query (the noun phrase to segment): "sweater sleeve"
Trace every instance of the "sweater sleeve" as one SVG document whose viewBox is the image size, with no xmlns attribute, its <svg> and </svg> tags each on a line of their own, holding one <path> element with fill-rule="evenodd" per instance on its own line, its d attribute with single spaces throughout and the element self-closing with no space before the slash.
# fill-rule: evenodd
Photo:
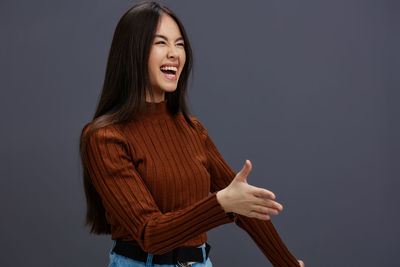
<svg viewBox="0 0 400 267">
<path fill-rule="evenodd" d="M 245 231 L 246 231 L 273 266 L 300 266 L 297 260 L 289 251 L 278 234 L 271 221 L 272 220 L 262 220 L 255 218 L 250 218 L 239 214 L 233 213 L 235 224 Z M 205 143 L 208 162 L 208 166 L 211 177 L 211 191 L 212 193 L 223 189 L 228 186 L 236 175 L 236 174 L 230 167 L 223 158 L 216 147 L 205 128 L 196 117 L 194 120 L 199 128 Z"/>
<path fill-rule="evenodd" d="M 123 136 L 117 130 L 108 126 L 93 131 L 87 139 L 83 154 L 86 159 L 86 165 L 91 180 L 100 197 L 105 210 L 118 220 L 121 225 L 127 229 L 143 250 L 153 254 L 162 254 L 182 245 L 186 241 L 220 225 L 232 222 L 216 199 L 216 193 L 211 194 L 199 201 L 183 209 L 162 213 L 158 207 L 151 193 L 135 167 L 131 158 L 130 147 Z"/>
</svg>

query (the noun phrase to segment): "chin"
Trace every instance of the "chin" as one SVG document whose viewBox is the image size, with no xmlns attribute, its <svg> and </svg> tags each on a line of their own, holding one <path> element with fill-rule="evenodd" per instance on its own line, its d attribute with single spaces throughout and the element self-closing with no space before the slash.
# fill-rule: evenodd
<svg viewBox="0 0 400 267">
<path fill-rule="evenodd" d="M 163 91 L 168 92 L 172 92 L 176 90 L 177 89 L 177 85 L 172 86 L 170 85 L 168 86 L 161 87 Z"/>
</svg>

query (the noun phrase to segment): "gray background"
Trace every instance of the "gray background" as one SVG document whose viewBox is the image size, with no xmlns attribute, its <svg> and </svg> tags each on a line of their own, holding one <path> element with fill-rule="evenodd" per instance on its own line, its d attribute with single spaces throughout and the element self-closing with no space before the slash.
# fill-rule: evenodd
<svg viewBox="0 0 400 267">
<path fill-rule="evenodd" d="M 400 161 L 399 92 L 399 1 L 340 0 L 332 1 L 310 0 L 264 0 L 260 1 L 163 1 L 182 19 L 190 38 L 195 57 L 194 76 L 189 92 L 189 103 L 194 115 L 205 125 L 222 155 L 234 170 L 239 171 L 247 158 L 253 162 L 253 169 L 248 179 L 248 183 L 272 190 L 285 209 L 280 215 L 271 217 L 275 226 L 291 252 L 309 266 L 398 266 L 398 251 L 400 243 L 399 188 Z M 86 207 L 78 155 L 78 138 L 81 129 L 92 117 L 103 81 L 106 61 L 114 29 L 121 15 L 137 1 L 20 1 L 2 0 L 0 4 L 1 50 L 1 89 L 0 93 L 1 129 L 0 175 L 1 217 L 1 266 L 107 266 L 110 236 L 89 235 L 83 224 Z M 210 256 L 214 266 L 271 266 L 267 260 L 247 234 L 233 223 L 208 231 L 209 243 L 213 246 Z"/>
</svg>

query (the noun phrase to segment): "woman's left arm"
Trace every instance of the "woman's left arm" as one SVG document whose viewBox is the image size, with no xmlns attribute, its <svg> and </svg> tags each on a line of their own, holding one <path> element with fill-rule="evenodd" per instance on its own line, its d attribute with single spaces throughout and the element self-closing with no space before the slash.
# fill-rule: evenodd
<svg viewBox="0 0 400 267">
<path fill-rule="evenodd" d="M 289 251 L 280 237 L 275 228 L 270 220 L 261 220 L 254 218 L 250 218 L 239 214 L 233 213 L 232 216 L 232 220 L 241 228 L 247 232 L 262 252 L 274 266 L 304 266 Z M 236 174 L 225 161 L 221 155 L 202 124 L 197 119 L 193 119 L 202 136 L 206 149 L 208 164 L 208 168 L 211 175 L 211 193 L 221 190 L 228 186 L 236 175 Z"/>
</svg>

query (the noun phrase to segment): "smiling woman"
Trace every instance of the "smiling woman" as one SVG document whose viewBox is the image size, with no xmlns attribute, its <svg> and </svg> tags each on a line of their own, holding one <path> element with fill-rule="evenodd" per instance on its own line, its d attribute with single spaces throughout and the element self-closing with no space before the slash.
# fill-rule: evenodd
<svg viewBox="0 0 400 267">
<path fill-rule="evenodd" d="M 145 1 L 137 4 L 127 11 L 118 22 L 110 49 L 102 92 L 93 119 L 83 127 L 80 142 L 80 153 L 82 162 L 84 186 L 87 204 L 86 223 L 94 234 L 111 234 L 112 244 L 109 254 L 110 266 L 190 266 L 197 267 L 212 266 L 209 253 L 211 247 L 207 242 L 207 231 L 221 225 L 233 222 L 246 231 L 274 266 L 304 266 L 302 262 L 297 261 L 285 246 L 270 220 L 270 215 L 277 215 L 283 206 L 274 201 L 275 196 L 271 191 L 249 185 L 246 179 L 252 168 L 251 162 L 247 160 L 241 171 L 236 174 L 222 157 L 202 123 L 188 112 L 185 99 L 187 82 L 192 66 L 192 52 L 184 27 L 176 15 L 168 8 L 155 2 Z"/>
<path fill-rule="evenodd" d="M 176 90 L 178 80 L 185 64 L 186 59 L 185 44 L 179 28 L 173 18 L 163 13 L 160 17 L 154 41 L 152 45 L 149 57 L 148 69 L 150 77 L 150 83 L 153 89 L 155 96 L 155 102 L 161 102 L 164 98 L 164 92 L 172 92 Z M 147 94 L 146 101 L 150 102 L 150 96 Z"/>
</svg>

